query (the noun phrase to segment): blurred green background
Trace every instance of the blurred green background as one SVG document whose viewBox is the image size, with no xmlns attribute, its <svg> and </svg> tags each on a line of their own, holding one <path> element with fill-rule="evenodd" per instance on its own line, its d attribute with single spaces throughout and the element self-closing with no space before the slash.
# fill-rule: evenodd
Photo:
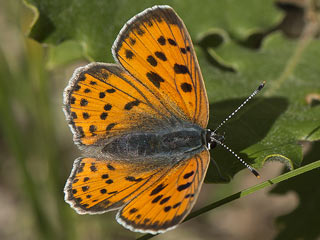
<svg viewBox="0 0 320 240">
<path fill-rule="evenodd" d="M 92 60 L 113 62 L 109 49 L 122 25 L 131 17 L 145 8 L 161 3 L 172 5 L 185 22 L 194 41 L 205 80 L 210 101 L 210 110 L 214 108 L 215 124 L 211 118 L 209 126 L 213 128 L 263 80 L 269 80 L 270 87 L 264 94 L 265 99 L 257 101 L 246 113 L 231 123 L 226 134 L 229 138 L 228 144 L 247 158 L 252 159 L 252 163 L 259 168 L 273 154 L 281 154 L 291 159 L 287 164 L 296 167 L 320 159 L 319 131 L 320 121 L 319 108 L 320 94 L 319 1 L 267 1 L 245 0 L 242 5 L 235 1 L 204 1 L 200 3 L 193 1 L 105 1 L 28 1 L 34 5 L 30 7 L 18 0 L 9 1 L 1 0 L 0 5 L 0 220 L 0 239 L 133 239 L 142 235 L 126 230 L 116 222 L 114 212 L 96 216 L 78 215 L 64 201 L 63 187 L 72 167 L 73 160 L 82 154 L 73 144 L 71 134 L 62 111 L 62 93 L 75 68 Z M 319 239 L 319 206 L 320 198 L 318 169 L 278 185 L 269 195 L 267 189 L 224 206 L 181 225 L 177 229 L 156 237 L 158 239 Z M 220 148 L 213 155 L 229 184 L 205 184 L 195 208 L 201 207 L 259 182 L 246 171 L 238 172 L 243 168 L 236 159 Z M 284 165 L 278 162 L 272 162 L 260 170 L 264 180 L 279 175 Z M 213 164 L 206 181 L 220 182 L 214 169 Z M 276 86 L 288 78 L 290 82 L 277 90 Z M 36 23 L 34 6 L 38 7 L 40 14 Z M 289 74 L 290 67 L 298 70 Z M 295 66 L 297 57 L 301 65 Z M 288 116 L 295 120 L 288 122 Z M 81 2 L 86 5 L 78 7 Z M 309 47 L 301 46 L 301 42 Z M 102 16 L 107 18 L 102 22 Z"/>
</svg>

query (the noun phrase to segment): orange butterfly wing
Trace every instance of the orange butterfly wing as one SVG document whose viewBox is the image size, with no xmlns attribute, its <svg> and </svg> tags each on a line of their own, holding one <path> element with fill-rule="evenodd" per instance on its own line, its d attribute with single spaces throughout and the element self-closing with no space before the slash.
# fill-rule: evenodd
<svg viewBox="0 0 320 240">
<path fill-rule="evenodd" d="M 75 72 L 68 86 L 65 91 L 64 102 L 64 110 L 71 128 L 74 135 L 74 141 L 81 146 L 85 146 L 93 148 L 96 145 L 102 145 L 101 139 L 107 139 L 115 135 L 119 135 L 125 133 L 138 129 L 148 131 L 154 131 L 156 127 L 165 125 L 168 126 L 177 121 L 166 105 L 153 95 L 145 86 L 123 70 L 120 66 L 113 64 L 93 63 L 84 67 L 78 68 Z"/>
<path fill-rule="evenodd" d="M 119 208 L 153 184 L 158 181 L 158 179 L 167 173 L 169 169 L 167 168 L 149 168 L 147 172 L 142 166 L 138 166 L 135 164 L 125 163 L 114 160 L 100 160 L 93 158 L 78 158 L 74 163 L 73 169 L 65 187 L 65 199 L 78 213 L 83 214 L 88 213 L 95 214 L 117 209 Z"/>
<path fill-rule="evenodd" d="M 127 71 L 139 81 L 143 82 L 150 91 L 159 98 L 166 102 L 180 119 L 196 123 L 204 128 L 208 125 L 208 103 L 206 91 L 198 62 L 195 53 L 191 39 L 185 26 L 181 19 L 176 14 L 173 9 L 167 6 L 156 6 L 144 11 L 128 21 L 120 32 L 112 48 L 113 55 L 123 67 Z"/>
<path fill-rule="evenodd" d="M 101 213 L 111 210 L 120 209 L 116 219 L 126 227 L 134 231 L 156 233 L 165 231 L 174 227 L 181 222 L 190 211 L 199 193 L 209 162 L 209 152 L 205 150 L 191 157 L 184 155 L 178 160 L 167 157 L 167 163 L 154 165 L 158 160 L 146 161 L 123 161 L 100 151 L 114 137 L 135 132 L 155 132 L 163 130 L 169 131 L 180 124 L 193 123 L 203 128 L 207 127 L 208 117 L 208 102 L 203 80 L 190 37 L 182 21 L 169 6 L 155 6 L 139 14 L 128 22 L 121 31 L 112 48 L 114 57 L 121 65 L 98 63 L 91 64 L 76 70 L 64 94 L 64 110 L 74 136 L 74 141 L 95 158 L 80 158 L 75 161 L 72 172 L 65 187 L 65 200 L 79 213 Z"/>
<path fill-rule="evenodd" d="M 80 158 L 75 161 L 73 169 L 65 187 L 65 199 L 78 213 L 83 214 L 89 213 L 94 214 L 102 213 L 121 208 L 117 216 L 117 220 L 126 227 L 134 231 L 154 233 L 164 232 L 177 226 L 186 216 L 192 208 L 199 194 L 210 159 L 209 151 L 205 150 L 189 159 L 185 159 L 174 166 L 168 166 L 153 168 L 149 166 L 138 166 L 135 164 L 122 163 L 118 161 L 100 160 L 93 158 Z"/>
<path fill-rule="evenodd" d="M 123 225 L 133 231 L 148 232 L 154 234 L 164 232 L 175 227 L 185 218 L 192 208 L 199 194 L 209 163 L 210 155 L 209 151 L 205 150 L 203 152 L 194 156 L 190 159 L 185 160 L 178 163 L 163 177 L 156 182 L 150 187 L 128 203 L 117 213 L 117 220 Z"/>
</svg>

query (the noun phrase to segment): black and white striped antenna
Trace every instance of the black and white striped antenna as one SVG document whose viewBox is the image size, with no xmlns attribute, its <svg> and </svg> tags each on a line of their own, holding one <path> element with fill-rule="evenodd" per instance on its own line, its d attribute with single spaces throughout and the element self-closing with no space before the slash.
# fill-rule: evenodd
<svg viewBox="0 0 320 240">
<path fill-rule="evenodd" d="M 229 120 L 245 105 L 258 93 L 262 90 L 265 85 L 265 81 L 258 86 L 258 87 L 240 106 L 234 111 L 224 120 L 220 123 L 218 127 L 212 132 L 210 137 L 213 142 L 215 142 L 223 147 L 236 157 L 242 164 L 246 167 L 258 178 L 260 178 L 260 176 L 258 172 L 252 167 L 247 163 L 232 150 L 227 146 L 223 143 L 214 137 L 217 135 L 216 132 L 219 129 Z"/>
<path fill-rule="evenodd" d="M 245 105 L 258 93 L 260 92 L 265 85 L 265 81 L 263 82 L 259 85 L 259 86 L 245 101 L 234 111 L 224 120 L 220 123 L 220 125 L 212 132 L 214 133 L 220 128 L 229 120 Z"/>
</svg>

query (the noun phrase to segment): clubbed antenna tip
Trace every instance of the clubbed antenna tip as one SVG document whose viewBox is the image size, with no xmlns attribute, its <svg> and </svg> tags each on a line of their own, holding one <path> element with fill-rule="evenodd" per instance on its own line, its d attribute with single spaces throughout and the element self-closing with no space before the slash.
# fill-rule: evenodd
<svg viewBox="0 0 320 240">
<path fill-rule="evenodd" d="M 259 86 L 257 90 L 259 91 L 265 86 L 266 82 L 267 81 L 263 81 Z"/>
<path fill-rule="evenodd" d="M 260 174 L 254 169 L 252 169 L 251 171 L 259 180 L 260 178 Z"/>
</svg>

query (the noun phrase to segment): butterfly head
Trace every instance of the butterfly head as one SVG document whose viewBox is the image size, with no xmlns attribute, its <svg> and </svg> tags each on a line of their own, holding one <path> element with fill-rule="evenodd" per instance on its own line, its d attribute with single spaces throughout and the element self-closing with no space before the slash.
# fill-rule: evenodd
<svg viewBox="0 0 320 240">
<path fill-rule="evenodd" d="M 209 129 L 207 129 L 206 132 L 206 143 L 207 147 L 209 150 L 217 146 L 217 144 L 220 144 L 224 142 L 225 138 L 224 134 L 222 135 L 220 135 Z"/>
<path fill-rule="evenodd" d="M 215 131 L 210 131 L 212 130 L 208 129 L 206 131 L 206 145 L 208 149 L 209 150 L 217 146 L 218 145 L 222 146 L 224 148 L 234 155 L 242 164 L 246 167 L 258 178 L 260 178 L 260 176 L 258 172 L 252 167 L 248 164 L 241 158 L 231 149 L 224 143 L 225 139 L 224 134 L 222 135 L 216 134 Z"/>
</svg>

